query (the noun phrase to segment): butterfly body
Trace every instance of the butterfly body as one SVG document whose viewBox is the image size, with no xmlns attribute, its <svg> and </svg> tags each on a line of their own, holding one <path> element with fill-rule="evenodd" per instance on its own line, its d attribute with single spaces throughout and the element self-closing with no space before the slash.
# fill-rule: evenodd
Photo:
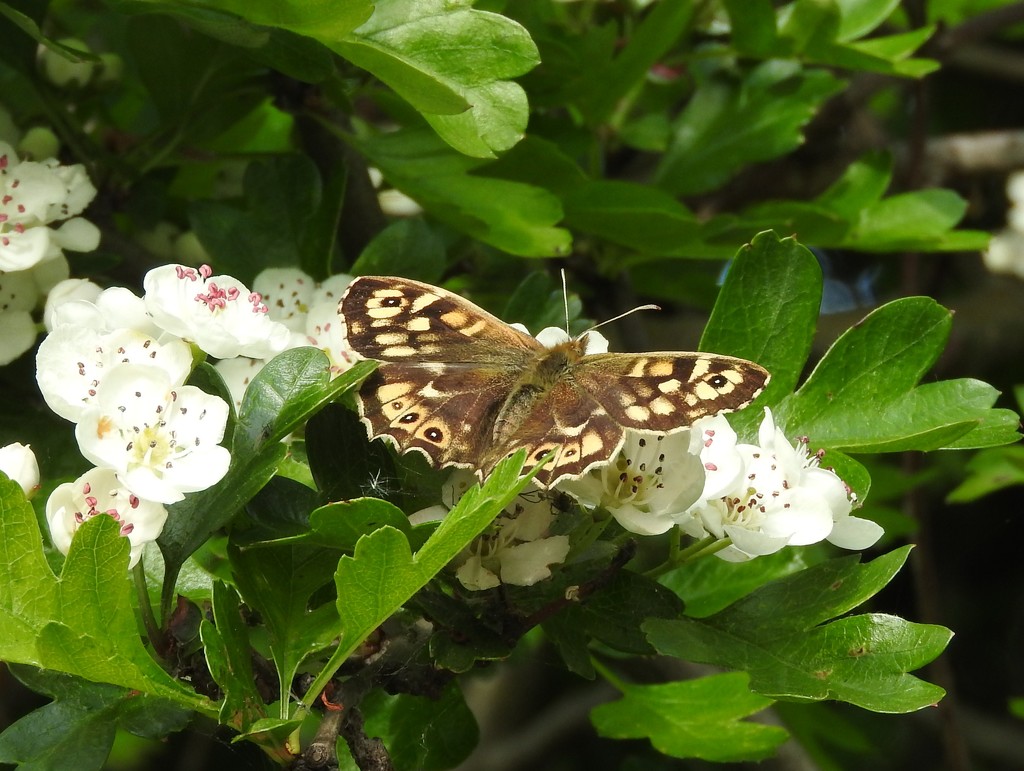
<svg viewBox="0 0 1024 771">
<path fill-rule="evenodd" d="M 528 469 L 553 451 L 554 457 L 535 478 L 548 487 L 563 478 L 578 476 L 613 457 L 623 443 L 626 428 L 669 434 L 687 427 L 698 418 L 748 405 L 768 381 L 768 372 L 752 362 L 713 354 L 676 352 L 587 354 L 588 333 L 549 348 L 461 297 L 443 289 L 409 279 L 367 276 L 353 280 L 338 306 L 350 347 L 359 355 L 382 362 L 359 389 L 359 414 L 371 438 L 383 437 L 403 452 L 419 451 L 436 465 L 472 468 L 486 474 L 504 457 L 526 447 Z"/>
</svg>

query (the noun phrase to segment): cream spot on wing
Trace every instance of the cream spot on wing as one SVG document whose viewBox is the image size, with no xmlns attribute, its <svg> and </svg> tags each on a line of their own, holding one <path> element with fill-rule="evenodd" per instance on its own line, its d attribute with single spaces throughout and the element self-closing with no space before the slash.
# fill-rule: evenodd
<svg viewBox="0 0 1024 771">
<path fill-rule="evenodd" d="M 419 367 L 431 374 L 435 375 L 439 375 L 445 372 L 445 365 L 440 363 L 423 363 L 418 365 Z"/>
<path fill-rule="evenodd" d="M 415 298 L 412 304 L 411 308 L 414 313 L 418 313 L 441 298 L 439 296 L 431 293 L 425 293 Z"/>
<path fill-rule="evenodd" d="M 690 382 L 704 377 L 710 369 L 710 360 L 706 358 L 699 358 L 694 362 L 694 366 L 689 378 Z"/>
<path fill-rule="evenodd" d="M 408 342 L 408 335 L 401 332 L 380 333 L 374 338 L 376 343 L 383 346 L 390 346 L 402 344 Z"/>
<path fill-rule="evenodd" d="M 641 381 L 639 381 L 634 386 L 635 393 L 642 399 L 649 399 L 654 393 L 653 389 L 649 386 Z"/>
<path fill-rule="evenodd" d="M 596 455 L 600 453 L 604 446 L 603 440 L 599 433 L 595 431 L 588 431 L 582 438 L 580 444 L 582 453 L 584 457 L 588 457 Z"/>
<path fill-rule="evenodd" d="M 700 399 L 709 401 L 717 399 L 719 394 L 718 391 L 706 382 L 701 382 L 696 384 L 695 389 L 695 393 Z"/>
<path fill-rule="evenodd" d="M 650 409 L 657 415 L 671 415 L 675 410 L 675 408 L 671 401 L 663 397 L 660 397 L 650 402 Z"/>
<path fill-rule="evenodd" d="M 402 307 L 378 307 L 376 308 L 369 308 L 367 311 L 367 315 L 371 318 L 379 320 L 391 318 L 403 312 Z"/>
<path fill-rule="evenodd" d="M 689 406 L 694 406 L 698 403 L 699 399 L 696 393 L 691 392 L 686 395 L 684 399 L 685 403 Z"/>
<path fill-rule="evenodd" d="M 347 321 L 348 333 L 350 335 L 359 335 L 364 331 L 364 326 L 361 321 Z"/>
<path fill-rule="evenodd" d="M 623 391 L 618 393 L 618 399 L 620 403 L 623 407 L 628 407 L 636 403 L 636 398 L 631 392 Z"/>
<path fill-rule="evenodd" d="M 717 388 L 717 393 L 721 395 L 725 395 L 730 393 L 735 390 L 735 384 L 731 382 L 727 382 L 726 384 Z"/>
<path fill-rule="evenodd" d="M 422 354 L 431 355 L 435 354 L 440 353 L 442 349 L 441 346 L 434 344 L 429 344 L 425 345 L 420 345 L 418 350 Z"/>
<path fill-rule="evenodd" d="M 382 402 L 390 402 L 407 394 L 412 390 L 412 385 L 408 383 L 401 383 L 397 382 L 387 384 L 379 387 L 376 392 L 377 399 Z"/>
<path fill-rule="evenodd" d="M 647 374 L 656 377 L 667 377 L 673 373 L 673 362 L 669 360 L 656 360 L 647 368 Z"/>
<path fill-rule="evenodd" d="M 580 424 L 582 425 L 567 427 L 562 427 L 561 430 L 562 434 L 567 437 L 574 437 L 579 436 L 582 432 L 586 424 Z"/>
<path fill-rule="evenodd" d="M 406 327 L 409 331 L 418 332 L 424 332 L 430 329 L 430 319 L 427 317 L 417 317 L 412 319 L 407 323 Z M 416 309 L 416 304 L 414 301 L 413 308 L 414 312 Z"/>
<path fill-rule="evenodd" d="M 433 380 L 416 392 L 421 396 L 427 398 L 437 398 L 444 394 L 433 387 Z"/>
<path fill-rule="evenodd" d="M 669 394 L 678 392 L 681 386 L 681 382 L 677 379 L 673 378 L 673 379 L 663 381 L 658 384 L 658 390 L 665 394 Z"/>
<path fill-rule="evenodd" d="M 388 328 L 393 326 L 392 322 L 387 318 L 382 318 L 380 319 L 376 319 L 370 323 L 371 328 L 379 328 L 384 327 Z"/>
<path fill-rule="evenodd" d="M 724 370 L 721 374 L 733 383 L 738 384 L 742 382 L 744 378 L 741 373 L 733 369 L 727 369 L 729 370 Z"/>
<path fill-rule="evenodd" d="M 637 359 L 628 375 L 630 377 L 640 377 L 644 376 L 647 362 L 650 361 L 646 358 L 642 357 Z"/>
<path fill-rule="evenodd" d="M 635 421 L 644 421 L 650 418 L 650 410 L 644 407 L 635 404 L 634 406 L 628 407 L 625 411 L 626 416 Z"/>
<path fill-rule="evenodd" d="M 415 355 L 418 353 L 417 349 L 410 346 L 405 346 L 397 345 L 386 348 L 381 351 L 381 356 L 388 358 L 403 358 Z"/>
<path fill-rule="evenodd" d="M 466 314 L 457 310 L 452 310 L 441 315 L 441 321 L 447 325 L 456 329 L 460 329 L 468 323 L 468 318 Z"/>
<path fill-rule="evenodd" d="M 484 319 L 481 319 L 470 326 L 460 330 L 464 334 L 470 336 L 474 336 L 478 334 L 488 326 L 488 322 Z"/>
</svg>

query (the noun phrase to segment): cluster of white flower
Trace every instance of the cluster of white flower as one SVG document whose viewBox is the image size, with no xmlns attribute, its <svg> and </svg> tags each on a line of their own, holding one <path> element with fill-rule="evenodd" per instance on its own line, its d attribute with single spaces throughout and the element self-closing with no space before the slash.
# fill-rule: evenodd
<svg viewBox="0 0 1024 771">
<path fill-rule="evenodd" d="M 884 532 L 871 520 L 850 516 L 857 498 L 835 472 L 820 465 L 822 454 L 809 452 L 806 438 L 791 444 L 766 407 L 756 444 L 741 444 L 724 415 L 702 419 L 693 426 L 669 435 L 629 431 L 620 452 L 607 463 L 576 479 L 563 481 L 557 486 L 588 509 L 604 508 L 626 530 L 639 535 L 656 535 L 677 528 L 696 539 L 718 541 L 716 555 L 726 561 L 742 561 L 775 552 L 788 545 L 807 545 L 826 540 L 840 547 L 858 550 L 872 546 Z M 523 495 L 460 558 L 456 576 L 468 589 L 489 589 L 501 583 L 530 585 L 550 575 L 550 566 L 562 562 L 570 551 L 567 537 L 548 535 L 553 518 L 550 498 L 535 490 Z M 564 331 L 549 327 L 536 337 L 548 347 L 568 339 Z M 590 332 L 587 353 L 607 352 L 607 342 L 599 333 Z M 467 485 L 463 471 L 452 477 L 457 487 Z"/>
<path fill-rule="evenodd" d="M 336 274 L 319 283 L 297 268 L 269 268 L 258 274 L 253 283 L 253 290 L 267 307 L 269 319 L 285 327 L 287 334 L 286 348 L 312 346 L 322 350 L 329 358 L 331 376 L 335 377 L 350 368 L 356 359 L 348 346 L 337 316 L 338 302 L 353 277 L 345 274 Z M 246 387 L 270 356 L 250 353 L 243 356 L 222 359 L 216 366 L 228 386 L 237 407 L 240 403 Z"/>
<path fill-rule="evenodd" d="M 1010 175 L 1006 184 L 1006 191 L 1010 204 L 1007 214 L 1007 227 L 993 235 L 983 255 L 985 265 L 991 272 L 1009 274 L 1024 279 L 1024 171 L 1019 171 Z"/>
<path fill-rule="evenodd" d="M 37 349 L 37 382 L 47 403 L 57 414 L 73 422 L 80 452 L 97 466 L 75 481 L 57 487 L 46 504 L 53 543 L 66 552 L 76 528 L 86 519 L 101 513 L 117 518 L 132 545 L 132 565 L 136 563 L 145 544 L 158 536 L 168 515 L 165 506 L 218 482 L 227 472 L 231 455 L 221 445 L 230 408 L 224 400 L 184 383 L 193 367 L 193 347 L 215 358 L 238 406 L 247 382 L 269 358 L 289 348 L 312 345 L 326 350 L 335 374 L 348 367 L 351 357 L 333 320 L 341 293 L 351 277 L 338 275 L 319 285 L 299 270 L 266 270 L 256 278 L 253 292 L 232 276 L 215 276 L 207 265 L 197 269 L 171 264 L 152 269 L 144 278 L 144 297 L 118 286 L 104 290 L 88 282 L 67 281 L 52 296 L 45 315 L 50 332 Z"/>
<path fill-rule="evenodd" d="M 10 144 L 0 139 L 0 364 L 7 364 L 32 347 L 38 333 L 31 313 L 48 292 L 70 274 L 63 250 L 84 252 L 93 250 L 99 245 L 99 232 L 96 226 L 79 215 L 97 194 L 82 165 L 62 166 L 54 157 L 40 161 L 22 160 Z"/>
</svg>

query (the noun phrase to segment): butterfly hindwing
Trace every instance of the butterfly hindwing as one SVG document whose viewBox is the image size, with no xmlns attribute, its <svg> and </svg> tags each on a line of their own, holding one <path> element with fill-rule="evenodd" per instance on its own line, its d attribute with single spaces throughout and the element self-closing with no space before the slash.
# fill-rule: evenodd
<svg viewBox="0 0 1024 771">
<path fill-rule="evenodd" d="M 403 452 L 417 450 L 437 464 L 476 468 L 488 448 L 495 415 L 511 385 L 501 373 L 479 368 L 470 369 L 439 364 L 432 365 L 432 371 L 413 363 L 382 364 L 364 381 L 359 394 L 360 415 L 371 438 L 387 437 Z"/>
</svg>

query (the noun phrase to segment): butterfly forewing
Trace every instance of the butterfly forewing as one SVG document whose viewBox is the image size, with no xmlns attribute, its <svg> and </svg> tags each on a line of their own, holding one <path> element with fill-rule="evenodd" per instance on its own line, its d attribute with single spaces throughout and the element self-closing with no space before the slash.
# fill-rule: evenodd
<svg viewBox="0 0 1024 771">
<path fill-rule="evenodd" d="M 366 276 L 353 280 L 340 302 L 339 310 L 346 328 L 346 336 L 350 347 L 361 356 L 386 362 L 399 361 L 414 363 L 438 362 L 471 364 L 521 362 L 523 367 L 530 356 L 543 348 L 535 339 L 509 326 L 496 317 L 461 297 L 441 288 L 408 279 Z"/>
</svg>

